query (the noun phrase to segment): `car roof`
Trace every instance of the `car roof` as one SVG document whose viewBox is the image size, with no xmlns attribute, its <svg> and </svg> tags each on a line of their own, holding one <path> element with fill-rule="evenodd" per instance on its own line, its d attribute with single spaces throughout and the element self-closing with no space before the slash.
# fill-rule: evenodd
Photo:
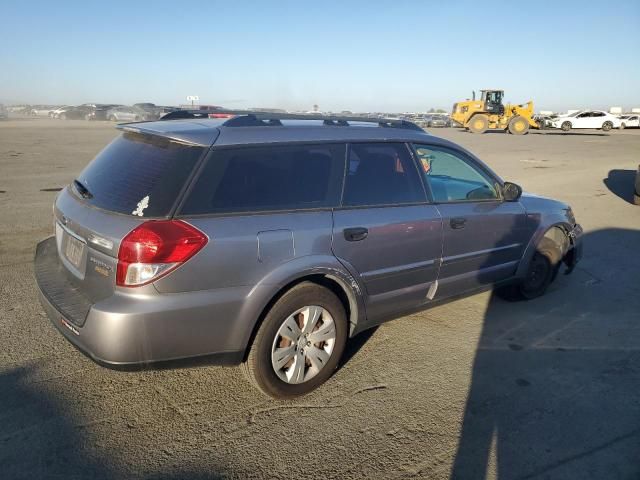
<svg viewBox="0 0 640 480">
<path fill-rule="evenodd" d="M 380 141 L 421 142 L 446 146 L 458 146 L 450 142 L 431 135 L 412 124 L 412 128 L 404 128 L 397 126 L 380 126 L 376 123 L 349 120 L 348 125 L 325 125 L 322 120 L 282 119 L 279 125 L 248 126 L 234 126 L 229 118 L 196 118 L 122 124 L 117 127 L 125 130 L 164 136 L 175 140 L 203 146 L 211 146 L 215 141 L 215 146 L 262 144 L 267 143 L 317 142 Z"/>
</svg>

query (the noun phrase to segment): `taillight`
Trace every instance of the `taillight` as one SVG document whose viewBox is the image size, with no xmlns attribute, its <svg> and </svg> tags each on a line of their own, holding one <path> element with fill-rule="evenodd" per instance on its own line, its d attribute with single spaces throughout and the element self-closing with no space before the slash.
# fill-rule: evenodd
<svg viewBox="0 0 640 480">
<path fill-rule="evenodd" d="M 206 235 L 188 223 L 178 220 L 155 221 L 151 220 L 140 225 L 127 234 L 122 241 L 119 248 L 116 281 L 117 285 L 127 287 L 140 286 L 156 280 L 181 265 L 193 256 L 207 244 L 208 240 Z"/>
</svg>

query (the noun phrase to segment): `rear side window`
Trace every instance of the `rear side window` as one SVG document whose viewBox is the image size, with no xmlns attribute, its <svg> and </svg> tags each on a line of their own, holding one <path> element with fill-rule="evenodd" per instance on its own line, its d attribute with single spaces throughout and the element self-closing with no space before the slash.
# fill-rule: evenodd
<svg viewBox="0 0 640 480">
<path fill-rule="evenodd" d="M 163 217 L 168 215 L 180 191 L 205 148 L 173 142 L 163 137 L 127 132 L 113 141 L 87 166 L 77 179 L 90 191 L 91 197 L 82 199 L 97 207 L 117 213 L 148 217 Z"/>
<path fill-rule="evenodd" d="M 206 165 L 181 211 L 183 215 L 269 211 L 333 207 L 338 204 L 344 167 L 345 145 L 322 144 L 318 145 L 268 146 L 218 150 L 209 157 Z"/>
<path fill-rule="evenodd" d="M 370 144 L 351 144 L 348 158 L 349 166 L 345 183 L 345 189 L 342 204 L 346 206 L 368 206 L 391 205 L 425 202 L 426 198 L 417 170 L 405 144 L 381 143 Z"/>
</svg>

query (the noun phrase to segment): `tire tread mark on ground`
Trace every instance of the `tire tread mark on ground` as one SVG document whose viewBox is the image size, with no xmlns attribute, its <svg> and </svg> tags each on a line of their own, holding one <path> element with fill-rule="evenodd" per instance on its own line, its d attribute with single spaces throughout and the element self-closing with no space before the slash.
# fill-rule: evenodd
<svg viewBox="0 0 640 480">
<path fill-rule="evenodd" d="M 26 261 L 16 262 L 14 263 L 0 264 L 0 268 L 9 267 L 27 264 L 33 263 L 33 260 L 28 260 Z"/>
<path fill-rule="evenodd" d="M 339 403 L 321 405 L 311 404 L 302 404 L 278 405 L 254 411 L 249 417 L 248 422 L 250 424 L 256 423 L 256 416 L 276 410 L 291 409 L 330 409 L 343 407 L 352 400 L 356 395 L 370 391 L 382 390 L 387 388 L 387 384 L 375 384 L 377 385 L 372 385 L 361 388 L 355 391 L 343 401 Z"/>
<path fill-rule="evenodd" d="M 168 405 L 172 409 L 182 418 L 186 421 L 190 421 L 190 417 L 186 414 L 180 406 L 171 400 L 171 399 L 161 388 L 156 386 L 154 389 L 158 394 Z"/>
</svg>

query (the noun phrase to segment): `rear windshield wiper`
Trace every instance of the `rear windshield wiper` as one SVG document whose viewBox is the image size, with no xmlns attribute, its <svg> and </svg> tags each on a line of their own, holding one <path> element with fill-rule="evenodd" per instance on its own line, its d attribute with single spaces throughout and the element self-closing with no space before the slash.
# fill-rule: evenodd
<svg viewBox="0 0 640 480">
<path fill-rule="evenodd" d="M 86 186 L 81 182 L 77 179 L 76 178 L 73 182 L 73 183 L 77 190 L 80 195 L 84 198 L 89 199 L 93 197 L 93 196 Z"/>
</svg>

